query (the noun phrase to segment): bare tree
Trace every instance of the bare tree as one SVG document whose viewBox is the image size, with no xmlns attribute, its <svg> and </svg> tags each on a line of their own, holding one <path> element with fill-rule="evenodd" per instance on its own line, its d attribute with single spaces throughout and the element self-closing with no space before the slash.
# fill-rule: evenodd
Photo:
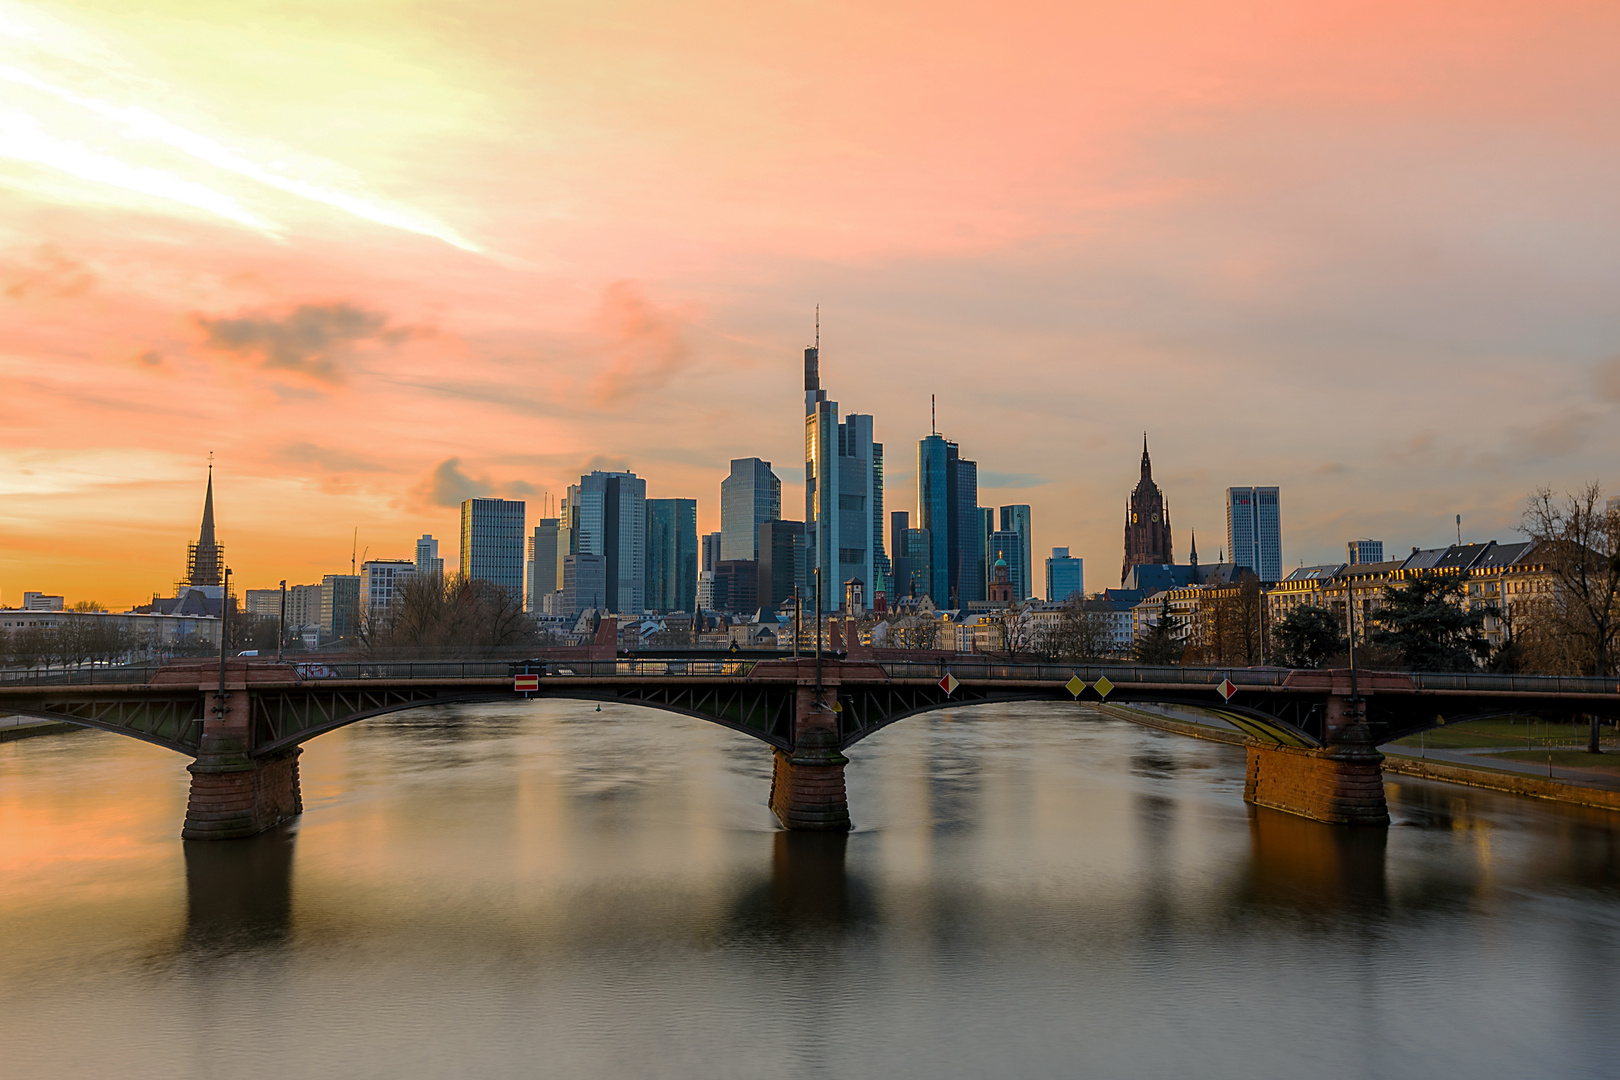
<svg viewBox="0 0 1620 1080">
<path fill-rule="evenodd" d="M 1530 607 L 1534 628 L 1526 627 L 1527 648 L 1587 675 L 1612 675 L 1620 662 L 1620 509 L 1604 508 L 1600 484 L 1593 481 L 1577 492 L 1557 498 L 1549 487 L 1532 494 L 1524 513 L 1523 526 L 1536 545 L 1535 554 L 1552 579 L 1552 591 Z M 1595 716 L 1590 718 L 1589 752 L 1598 752 L 1599 722 Z"/>
<path fill-rule="evenodd" d="M 1100 659 L 1109 656 L 1114 649 L 1108 612 L 1091 607 L 1091 602 L 1078 595 L 1073 595 L 1064 601 L 1059 616 L 1042 636 L 1039 646 L 1041 652 L 1055 659 L 1072 660 Z"/>
</svg>

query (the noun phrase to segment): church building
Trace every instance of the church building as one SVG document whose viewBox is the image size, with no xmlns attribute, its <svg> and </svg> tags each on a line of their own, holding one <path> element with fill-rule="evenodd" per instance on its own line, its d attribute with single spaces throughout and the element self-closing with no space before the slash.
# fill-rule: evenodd
<svg viewBox="0 0 1620 1080">
<path fill-rule="evenodd" d="M 1172 534 L 1168 512 L 1162 492 L 1152 478 L 1147 438 L 1144 433 L 1140 480 L 1132 492 L 1127 509 L 1124 530 L 1124 556 L 1121 579 L 1122 585 L 1133 566 L 1173 564 Z"/>
</svg>

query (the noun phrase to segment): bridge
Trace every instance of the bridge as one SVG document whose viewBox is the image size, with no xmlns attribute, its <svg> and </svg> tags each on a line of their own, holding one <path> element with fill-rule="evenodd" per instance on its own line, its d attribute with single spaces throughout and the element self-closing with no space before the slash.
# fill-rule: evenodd
<svg viewBox="0 0 1620 1080">
<path fill-rule="evenodd" d="M 521 660 L 364 661 L 292 663 L 238 659 L 20 676 L 0 681 L 0 710 L 107 730 L 191 756 L 191 790 L 183 837 L 206 840 L 253 835 L 302 811 L 297 762 L 301 744 L 324 733 L 381 714 L 433 705 L 554 698 L 637 705 L 691 716 L 738 731 L 770 746 L 776 758 L 769 805 L 788 829 L 848 830 L 844 750 L 891 724 L 927 711 L 993 702 L 1152 703 L 1212 710 L 1248 735 L 1247 801 L 1332 823 L 1388 823 L 1377 744 L 1441 726 L 1489 716 L 1587 714 L 1620 720 L 1620 682 L 1615 679 L 1152 666 L 1001 663 L 979 656 L 892 652 L 816 660 L 771 654 L 689 652 L 623 656 L 588 648 L 579 655 Z"/>
</svg>

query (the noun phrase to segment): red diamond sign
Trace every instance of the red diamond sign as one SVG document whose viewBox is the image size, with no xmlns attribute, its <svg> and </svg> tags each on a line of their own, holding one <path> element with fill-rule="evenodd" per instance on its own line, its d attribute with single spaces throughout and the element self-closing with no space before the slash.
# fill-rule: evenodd
<svg viewBox="0 0 1620 1080">
<path fill-rule="evenodd" d="M 538 690 L 539 678 L 538 674 L 521 674 L 514 677 L 514 692 L 533 692 Z"/>
<path fill-rule="evenodd" d="M 1228 678 L 1224 678 L 1216 688 L 1225 701 L 1229 702 L 1231 697 L 1235 694 L 1237 688 Z"/>
<path fill-rule="evenodd" d="M 947 673 L 938 683 L 941 689 L 949 696 L 960 684 L 958 680 L 951 674 Z"/>
</svg>

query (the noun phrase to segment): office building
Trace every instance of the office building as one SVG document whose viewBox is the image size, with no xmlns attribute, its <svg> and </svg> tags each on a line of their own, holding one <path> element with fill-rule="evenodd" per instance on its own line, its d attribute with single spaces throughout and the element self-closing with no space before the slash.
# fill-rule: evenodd
<svg viewBox="0 0 1620 1080">
<path fill-rule="evenodd" d="M 910 575 L 907 582 L 908 590 L 903 595 L 918 598 L 931 595 L 930 591 L 933 579 L 932 548 L 932 538 L 928 530 L 919 528 L 907 528 L 904 532 L 901 550 L 906 553 Z"/>
<path fill-rule="evenodd" d="M 887 550 L 890 557 L 890 591 L 894 600 L 912 596 L 912 567 L 905 544 L 905 536 L 910 524 L 908 511 L 890 511 L 889 516 L 890 524 Z"/>
<path fill-rule="evenodd" d="M 805 581 L 807 564 L 806 559 L 805 527 L 803 522 L 777 520 L 760 523 L 758 545 L 759 550 L 757 595 L 760 607 L 774 611 L 796 594 L 802 598 L 809 595 Z"/>
<path fill-rule="evenodd" d="M 919 441 L 919 527 L 929 534 L 931 585 L 927 593 L 937 605 L 955 609 L 983 599 L 985 579 L 985 518 L 977 503 L 977 463 L 960 457 L 958 445 L 935 433 Z"/>
<path fill-rule="evenodd" d="M 527 540 L 527 572 L 525 602 L 525 611 L 534 615 L 542 612 L 542 598 L 558 590 L 558 573 L 560 568 L 558 554 L 559 518 L 541 518 Z"/>
<path fill-rule="evenodd" d="M 1027 503 L 999 507 L 999 530 L 1016 533 L 1019 538 L 1019 553 L 1016 560 L 1009 554 L 1008 561 L 1012 579 L 1019 599 L 1028 599 L 1035 595 L 1033 588 L 1033 570 L 1032 525 L 1031 508 Z"/>
<path fill-rule="evenodd" d="M 608 581 L 606 556 L 585 552 L 576 552 L 563 557 L 562 611 L 557 613 L 574 618 L 587 609 L 601 609 L 605 606 Z"/>
<path fill-rule="evenodd" d="M 719 531 L 702 535 L 700 545 L 700 563 L 697 588 L 696 603 L 698 609 L 711 610 L 715 608 L 713 601 L 713 585 L 715 570 L 720 560 L 722 535 Z"/>
<path fill-rule="evenodd" d="M 1053 547 L 1051 556 L 1046 559 L 1046 599 L 1050 602 L 1060 603 L 1072 596 L 1084 596 L 1083 559 L 1070 557 L 1069 547 Z"/>
<path fill-rule="evenodd" d="M 750 615 L 754 614 L 760 608 L 758 588 L 758 563 L 753 560 L 723 560 L 715 568 L 712 590 L 713 610 Z"/>
<path fill-rule="evenodd" d="M 521 501 L 492 498 L 473 498 L 462 502 L 460 565 L 460 575 L 469 580 L 486 580 L 505 590 L 521 604 L 524 592 L 525 562 L 525 504 Z"/>
<path fill-rule="evenodd" d="M 829 400 L 819 384 L 819 345 L 805 349 L 806 428 L 805 514 L 808 562 L 813 575 L 820 573 L 823 610 L 832 611 L 840 606 L 845 581 L 861 580 L 868 596 L 887 589 L 890 569 L 884 538 L 882 444 L 874 441 L 871 416 L 851 414 L 840 423 L 837 402 Z"/>
<path fill-rule="evenodd" d="M 631 472 L 594 471 L 569 488 L 565 503 L 573 537 L 569 546 L 576 552 L 604 556 L 605 590 L 601 607 L 614 614 L 638 614 L 645 610 L 647 536 L 646 531 L 646 482 Z"/>
<path fill-rule="evenodd" d="M 358 627 L 360 598 L 360 575 L 324 575 L 321 584 L 321 620 L 319 624 L 319 632 L 322 642 L 353 639 Z"/>
<path fill-rule="evenodd" d="M 418 573 L 443 579 L 443 560 L 439 553 L 439 541 L 430 534 L 424 534 L 416 543 L 415 567 Z"/>
<path fill-rule="evenodd" d="M 416 571 L 416 563 L 412 560 L 369 560 L 361 565 L 360 582 L 359 609 L 367 619 L 374 619 L 384 616 L 392 605 L 402 597 L 406 582 Z"/>
<path fill-rule="evenodd" d="M 781 519 L 781 482 L 772 470 L 770 463 L 757 458 L 732 459 L 730 474 L 721 482 L 721 523 L 722 549 L 719 557 L 728 560 L 758 560 L 758 528 L 761 523 Z"/>
<path fill-rule="evenodd" d="M 65 606 L 64 596 L 47 594 L 35 591 L 24 591 L 21 610 L 30 611 L 63 611 Z"/>
<path fill-rule="evenodd" d="M 1384 561 L 1384 547 L 1382 540 L 1358 539 L 1347 542 L 1347 563 L 1352 564 L 1378 563 Z"/>
<path fill-rule="evenodd" d="M 1283 579 L 1279 508 L 1279 489 L 1275 487 L 1231 487 L 1226 490 L 1227 550 L 1229 560 L 1238 567 L 1253 570 L 1263 582 L 1275 582 Z"/>
<path fill-rule="evenodd" d="M 646 514 L 646 531 L 647 539 L 645 599 L 646 607 L 655 612 L 692 611 L 695 605 L 699 560 L 697 525 L 697 503 L 695 499 L 648 499 Z"/>
<path fill-rule="evenodd" d="M 1140 478 L 1130 497 L 1126 508 L 1124 554 L 1121 576 L 1122 585 L 1134 566 L 1173 564 L 1173 543 L 1170 519 L 1164 496 L 1154 481 L 1146 434 L 1144 435 Z"/>
<path fill-rule="evenodd" d="M 1010 585 L 1014 601 L 1020 601 L 1030 598 L 1022 593 L 1020 583 L 1024 576 L 1022 538 L 1019 533 L 1009 530 L 997 530 L 988 537 L 986 550 L 987 564 L 991 572 L 988 576 L 993 580 L 995 564 L 999 561 L 1004 564 L 1008 575 L 1006 584 Z M 990 599 L 988 589 L 990 583 L 987 579 L 987 595 Z"/>
</svg>

